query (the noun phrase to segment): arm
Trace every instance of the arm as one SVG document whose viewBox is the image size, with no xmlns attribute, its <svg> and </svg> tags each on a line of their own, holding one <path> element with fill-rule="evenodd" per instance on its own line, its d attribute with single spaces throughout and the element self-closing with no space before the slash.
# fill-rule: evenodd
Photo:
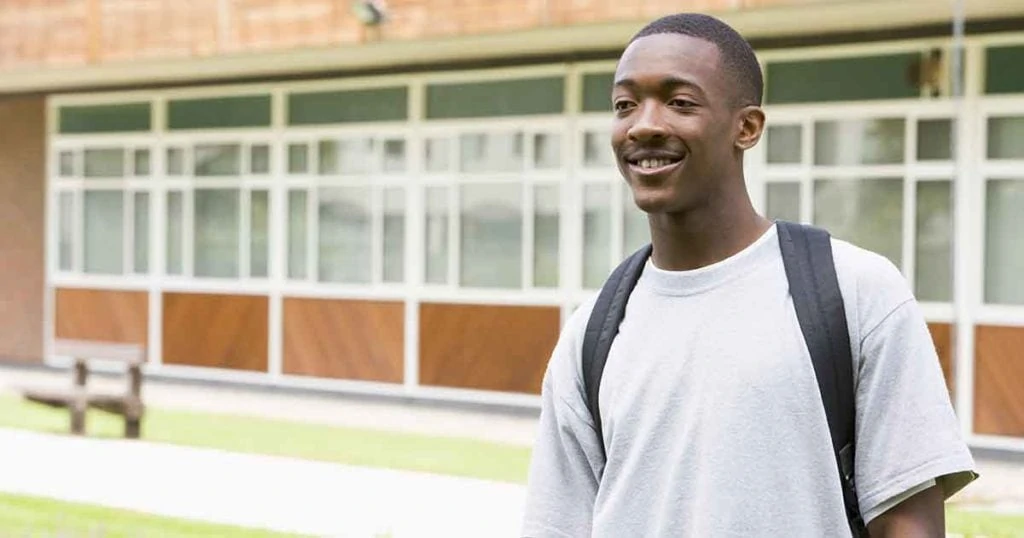
<svg viewBox="0 0 1024 538">
<path fill-rule="evenodd" d="M 944 501 L 976 478 L 973 459 L 964 441 L 942 374 L 934 343 L 919 306 L 896 268 L 887 266 L 870 273 L 862 288 L 858 370 L 856 432 L 856 480 L 861 511 L 873 536 L 944 536 Z"/>
<path fill-rule="evenodd" d="M 874 519 L 868 526 L 869 533 L 872 538 L 898 537 L 903 538 L 943 538 L 945 534 L 944 503 L 944 493 L 941 487 L 936 485 L 912 496 Z"/>
<path fill-rule="evenodd" d="M 521 536 L 531 538 L 572 538 L 591 535 L 594 505 L 604 461 L 597 434 L 584 402 L 579 363 L 580 357 L 578 342 L 580 310 L 568 324 L 549 362 L 542 386 L 542 405 L 535 444 L 532 452 Z"/>
</svg>

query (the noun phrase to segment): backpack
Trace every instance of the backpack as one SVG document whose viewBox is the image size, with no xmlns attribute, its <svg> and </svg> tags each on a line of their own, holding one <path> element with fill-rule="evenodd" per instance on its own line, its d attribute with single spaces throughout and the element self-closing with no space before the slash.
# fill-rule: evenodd
<svg viewBox="0 0 1024 538">
<path fill-rule="evenodd" d="M 854 481 L 854 429 L 855 409 L 852 358 L 844 305 L 835 270 L 829 233 L 821 228 L 777 220 L 778 233 L 785 269 L 799 324 L 810 354 L 829 428 L 848 521 L 855 537 L 868 536 L 859 508 Z M 652 251 L 652 246 L 648 244 L 623 261 L 612 273 L 603 286 L 587 324 L 582 351 L 582 367 L 585 394 L 602 449 L 605 450 L 598 401 L 601 378 L 612 341 L 618 332 L 628 300 Z"/>
</svg>

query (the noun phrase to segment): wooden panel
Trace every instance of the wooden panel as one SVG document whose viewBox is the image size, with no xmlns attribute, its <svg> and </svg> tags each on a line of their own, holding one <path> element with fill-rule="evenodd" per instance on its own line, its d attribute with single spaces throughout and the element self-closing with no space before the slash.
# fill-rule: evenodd
<svg viewBox="0 0 1024 538">
<path fill-rule="evenodd" d="M 560 328 L 560 310 L 556 307 L 539 307 L 437 304 L 422 304 L 420 312 L 420 382 L 429 385 L 539 394 L 544 372 L 551 353 L 557 341 Z"/>
<path fill-rule="evenodd" d="M 266 371 L 268 366 L 268 299 L 264 296 L 240 296 L 205 294 L 168 293 L 163 296 L 163 362 L 167 364 L 187 365 L 258 371 Z"/>
<path fill-rule="evenodd" d="M 976 331 L 974 426 L 975 433 L 1016 436 L 1024 436 L 1024 327 L 977 326 Z"/>
<path fill-rule="evenodd" d="M 131 291 L 63 288 L 56 290 L 56 313 L 55 334 L 58 339 L 97 340 L 148 345 L 148 291 Z"/>
<path fill-rule="evenodd" d="M 948 389 L 952 396 L 954 387 L 954 373 L 952 361 L 952 347 L 953 343 L 952 336 L 952 325 L 947 323 L 929 323 L 928 327 L 935 345 L 942 370 Z"/>
<path fill-rule="evenodd" d="M 45 102 L 43 96 L 0 100 L 0 231 L 0 329 L 0 358 L 37 363 L 42 360 L 44 271 L 44 226 Z"/>
<path fill-rule="evenodd" d="M 403 379 L 404 353 L 404 304 L 400 302 L 387 302 L 285 298 L 284 303 L 284 344 L 283 371 L 288 374 L 400 383 Z"/>
</svg>

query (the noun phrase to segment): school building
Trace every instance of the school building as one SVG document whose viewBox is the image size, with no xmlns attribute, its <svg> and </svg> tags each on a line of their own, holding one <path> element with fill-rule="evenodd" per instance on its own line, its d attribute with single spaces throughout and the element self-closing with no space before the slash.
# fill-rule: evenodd
<svg viewBox="0 0 1024 538">
<path fill-rule="evenodd" d="M 1024 227 L 1024 1 L 964 0 L 966 38 L 954 41 L 950 0 L 240 0 L 16 0 L 0 6 L 0 358 L 67 365 L 49 352 L 55 337 L 144 343 L 153 375 L 434 399 L 535 406 L 545 364 L 568 313 L 596 291 L 614 264 L 649 239 L 645 217 L 633 206 L 609 150 L 610 84 L 617 56 L 632 33 L 656 16 L 689 9 L 719 15 L 749 38 L 763 63 L 769 129 L 746 163 L 755 204 L 769 215 L 825 225 L 833 234 L 884 254 L 901 268 L 923 304 L 960 417 L 973 445 L 1024 450 L 1024 240 L 1017 235 Z"/>
</svg>

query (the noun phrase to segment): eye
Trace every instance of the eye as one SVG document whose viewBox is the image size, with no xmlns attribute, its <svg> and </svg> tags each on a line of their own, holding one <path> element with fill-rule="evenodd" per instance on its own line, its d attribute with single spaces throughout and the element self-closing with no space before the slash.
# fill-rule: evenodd
<svg viewBox="0 0 1024 538">
<path fill-rule="evenodd" d="M 626 99 L 619 99 L 613 103 L 613 107 L 616 112 L 620 112 L 628 110 L 634 106 L 634 103 Z"/>
<path fill-rule="evenodd" d="M 694 102 L 684 98 L 675 98 L 669 101 L 669 106 L 677 107 L 682 108 L 693 108 L 698 105 Z"/>
</svg>

